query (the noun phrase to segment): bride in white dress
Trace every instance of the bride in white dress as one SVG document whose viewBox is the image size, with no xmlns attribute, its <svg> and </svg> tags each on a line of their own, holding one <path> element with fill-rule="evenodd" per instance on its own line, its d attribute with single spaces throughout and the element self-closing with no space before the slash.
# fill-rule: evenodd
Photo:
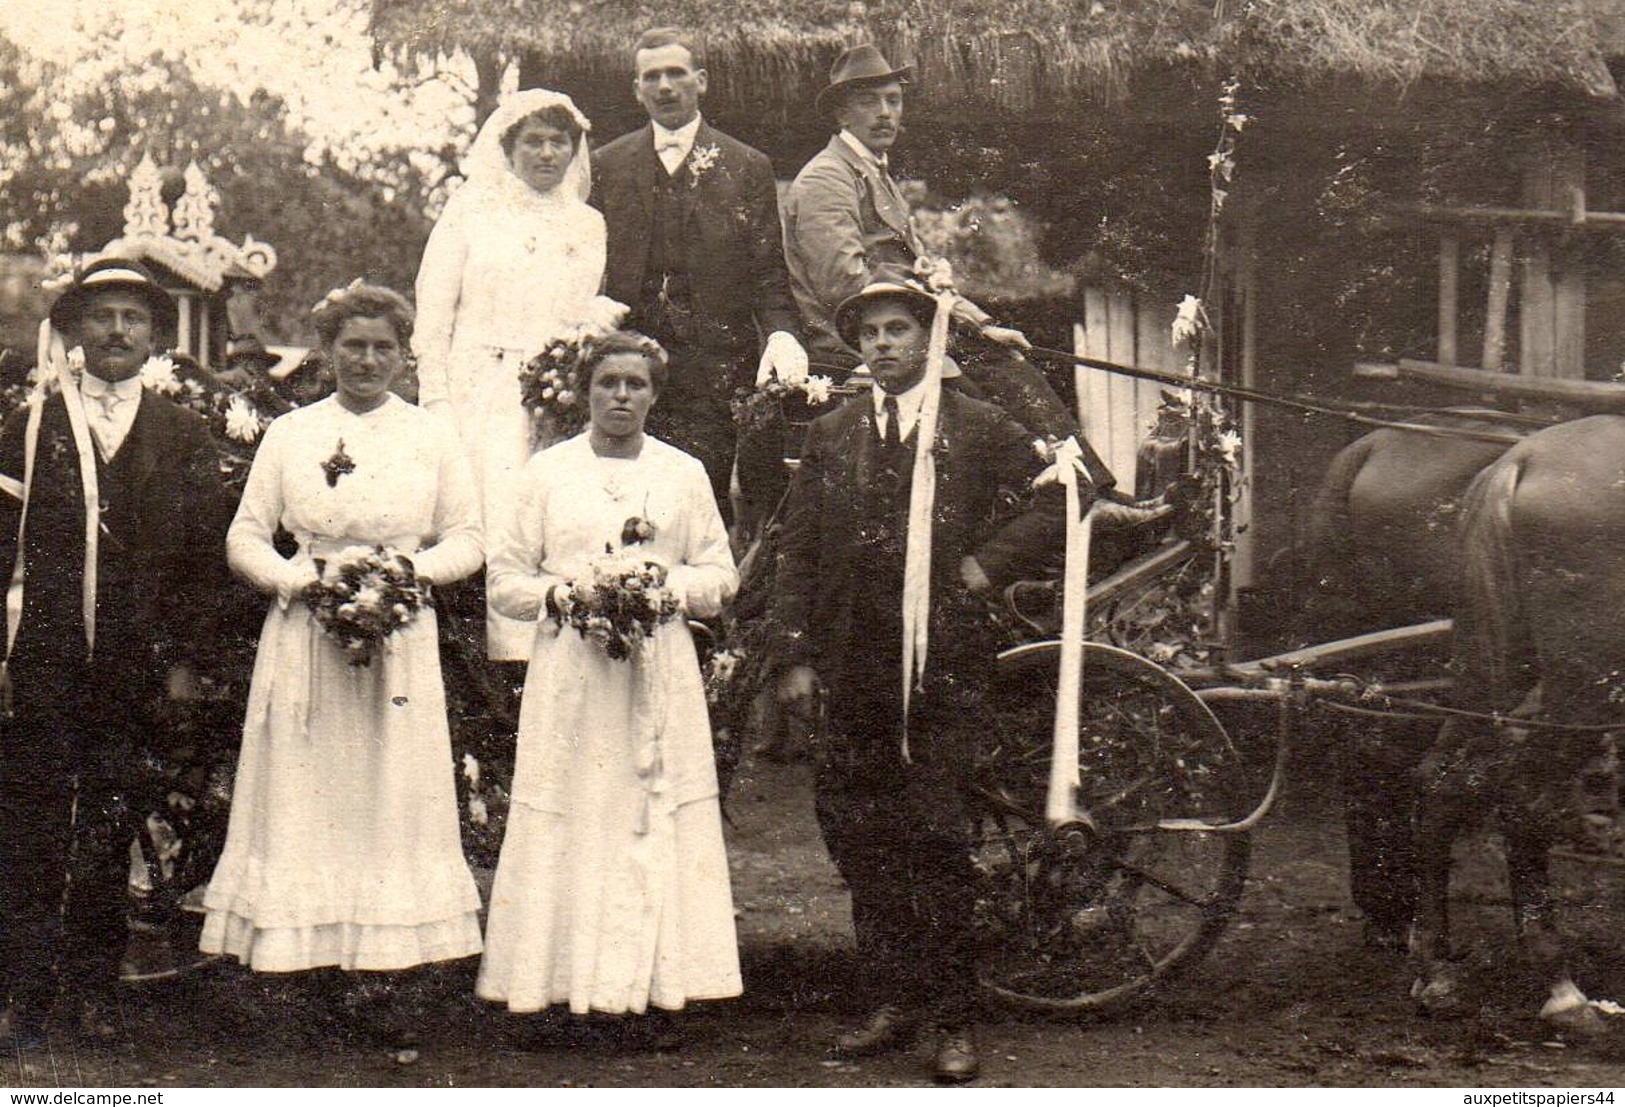
<svg viewBox="0 0 1625 1107">
<path fill-rule="evenodd" d="M 416 283 L 417 323 L 414 350 L 418 360 L 420 402 L 431 409 L 444 408 L 454 419 L 479 487 L 486 529 L 494 532 L 511 515 L 513 490 L 532 449 L 532 422 L 521 401 L 518 370 L 553 341 L 581 324 L 614 327 L 621 305 L 598 295 L 605 265 L 605 228 L 602 216 L 585 202 L 590 190 L 590 156 L 584 139 L 591 126 L 567 95 L 532 88 L 507 97 L 481 129 L 469 154 L 465 184 L 451 196 L 426 245 Z M 486 654 L 494 662 L 528 659 L 534 626 L 506 618 L 487 607 Z"/>
<path fill-rule="evenodd" d="M 286 972 L 331 966 L 346 970 L 396 970 L 480 953 L 479 894 L 462 852 L 434 610 L 429 606 L 386 639 L 366 666 L 352 664 L 344 648 L 322 631 L 302 597 L 319 575 L 318 562 L 350 547 L 382 545 L 410 557 L 418 580 L 441 585 L 476 572 L 483 560 L 477 502 L 455 433 L 442 418 L 401 401 L 388 387 L 403 365 L 411 327 L 411 307 L 393 290 L 357 284 L 326 298 L 315 322 L 338 385 L 336 395 L 278 418 L 264 436 L 227 539 L 228 559 L 236 572 L 274 599 L 262 630 L 250 692 L 226 844 L 206 894 L 202 950 L 230 955 L 257 971 Z M 285 558 L 272 541 L 280 524 L 298 540 L 298 552 Z"/>
<path fill-rule="evenodd" d="M 667 584 L 688 617 L 714 617 L 737 588 L 737 573 L 707 476 L 699 460 L 642 433 L 644 419 L 664 377 L 664 352 L 647 337 L 619 332 L 598 344 L 582 371 L 591 411 L 590 429 L 531 458 L 520 483 L 518 511 L 506 533 L 494 541 L 489 575 L 492 599 L 502 612 L 540 622 L 522 701 L 512 804 L 491 898 L 477 994 L 523 1013 L 566 1003 L 572 1012 L 642 1013 L 651 1006 L 673 1012 L 690 1000 L 737 996 L 741 982 L 709 720 L 695 649 L 684 618 L 661 624 L 629 660 L 615 660 L 560 620 L 573 581 L 592 581 L 592 561 L 639 532 L 636 556 L 668 567 Z"/>
</svg>

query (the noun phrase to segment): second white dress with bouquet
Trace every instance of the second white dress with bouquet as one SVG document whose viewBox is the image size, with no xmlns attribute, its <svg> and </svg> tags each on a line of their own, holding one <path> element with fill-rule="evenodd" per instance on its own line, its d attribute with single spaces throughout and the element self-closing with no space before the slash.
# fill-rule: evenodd
<svg viewBox="0 0 1625 1107">
<path fill-rule="evenodd" d="M 355 415 L 332 398 L 277 418 L 261 444 L 227 542 L 232 568 L 262 590 L 277 594 L 262 631 L 253 674 L 226 845 L 206 893 L 202 950 L 227 954 L 260 971 L 288 971 L 330 966 L 354 970 L 393 970 L 480 952 L 479 894 L 462 852 L 434 610 L 427 608 L 389 637 L 367 666 L 356 666 L 291 591 L 310 575 L 309 562 L 357 546 L 385 545 L 410 555 L 421 579 L 442 583 L 469 575 L 482 563 L 478 503 L 454 430 L 443 419 L 392 396 L 377 410 Z M 273 545 L 279 523 L 299 541 L 299 551 L 288 560 Z"/>
<path fill-rule="evenodd" d="M 690 1000 L 738 996 L 741 980 L 709 720 L 695 647 L 683 618 L 661 625 L 631 660 L 611 660 L 601 647 L 543 615 L 547 591 L 561 582 L 591 580 L 593 560 L 620 549 L 630 519 L 652 524 L 652 538 L 635 546 L 636 554 L 669 567 L 667 582 L 689 616 L 713 617 L 738 586 L 727 536 L 701 463 L 670 446 L 646 437 L 638 459 L 599 458 L 583 434 L 532 457 L 521 479 L 515 524 L 494 544 L 488 576 L 493 604 L 512 617 L 541 620 L 522 701 L 511 811 L 492 893 L 477 994 L 521 1013 L 567 1003 L 572 1011 L 643 1012 L 651 1005 L 674 1011 Z"/>
</svg>

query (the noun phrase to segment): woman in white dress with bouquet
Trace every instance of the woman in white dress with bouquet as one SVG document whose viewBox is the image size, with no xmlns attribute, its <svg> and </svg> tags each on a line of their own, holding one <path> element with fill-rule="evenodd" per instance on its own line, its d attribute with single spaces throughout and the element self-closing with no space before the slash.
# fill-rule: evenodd
<svg viewBox="0 0 1625 1107">
<path fill-rule="evenodd" d="M 598 295 L 605 267 L 606 235 L 602 216 L 585 202 L 590 192 L 590 156 L 584 139 L 591 126 L 567 95 L 531 88 L 508 96 L 482 127 L 467 158 L 465 183 L 451 196 L 426 245 L 416 283 L 418 318 L 415 340 L 421 404 L 445 410 L 455 422 L 478 483 L 486 530 L 495 532 L 512 512 L 514 486 L 535 444 L 535 429 L 521 399 L 519 372 L 528 360 L 583 326 L 604 331 L 617 325 L 625 307 Z M 528 660 L 533 626 L 506 618 L 487 607 L 486 656 L 495 662 Z"/>
<path fill-rule="evenodd" d="M 275 599 L 264 624 L 254 668 L 226 844 L 206 894 L 202 950 L 234 957 L 256 971 L 395 970 L 480 953 L 479 892 L 462 854 L 435 616 L 420 586 L 444 584 L 476 572 L 482 561 L 478 504 L 454 430 L 441 417 L 406 403 L 389 390 L 403 364 L 412 326 L 412 309 L 397 292 L 357 282 L 318 304 L 314 322 L 337 381 L 336 395 L 278 418 L 264 436 L 226 542 L 232 569 Z M 288 558 L 273 543 L 279 524 L 299 542 Z"/>
<path fill-rule="evenodd" d="M 564 1003 L 575 1014 L 676 1011 L 692 1000 L 734 997 L 742 988 L 708 714 L 696 652 L 685 617 L 714 617 L 737 587 L 737 573 L 708 479 L 700 461 L 642 433 L 645 418 L 664 381 L 665 357 L 659 346 L 643 336 L 618 331 L 589 346 L 580 359 L 577 380 L 587 393 L 589 429 L 531 458 L 520 481 L 517 511 L 507 532 L 493 541 L 489 577 L 492 603 L 514 618 L 540 621 L 523 694 L 512 804 L 492 894 L 477 994 L 522 1014 Z M 649 616 L 637 623 L 614 614 L 637 601 Z"/>
</svg>

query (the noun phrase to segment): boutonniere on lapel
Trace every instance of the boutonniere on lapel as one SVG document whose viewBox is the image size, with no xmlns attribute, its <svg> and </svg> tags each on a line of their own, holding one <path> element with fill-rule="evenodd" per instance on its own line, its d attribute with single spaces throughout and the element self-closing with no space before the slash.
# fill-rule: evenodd
<svg viewBox="0 0 1625 1107">
<path fill-rule="evenodd" d="M 352 473 L 356 470 L 356 465 L 353 459 L 346 453 L 343 440 L 340 438 L 332 455 L 321 463 L 320 467 L 324 472 L 328 486 L 335 489 L 340 477 Z"/>
<path fill-rule="evenodd" d="M 691 151 L 688 163 L 690 188 L 697 188 L 701 177 L 714 167 L 720 156 L 720 149 L 717 144 L 712 143 L 705 146 L 696 146 Z"/>
</svg>

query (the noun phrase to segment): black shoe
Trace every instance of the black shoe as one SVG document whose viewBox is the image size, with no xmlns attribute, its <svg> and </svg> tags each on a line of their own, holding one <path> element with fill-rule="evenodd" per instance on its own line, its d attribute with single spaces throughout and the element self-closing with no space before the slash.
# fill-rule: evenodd
<svg viewBox="0 0 1625 1107">
<path fill-rule="evenodd" d="M 973 1081 L 980 1073 L 980 1058 L 974 1031 L 968 1028 L 944 1028 L 942 1040 L 935 1057 L 934 1078 L 939 1083 L 958 1084 Z"/>
<path fill-rule="evenodd" d="M 836 1037 L 833 1050 L 837 1055 L 854 1058 L 874 1055 L 907 1046 L 914 1038 L 916 1027 L 914 1020 L 896 1006 L 883 1006 L 874 1012 L 862 1027 L 846 1031 Z"/>
</svg>

